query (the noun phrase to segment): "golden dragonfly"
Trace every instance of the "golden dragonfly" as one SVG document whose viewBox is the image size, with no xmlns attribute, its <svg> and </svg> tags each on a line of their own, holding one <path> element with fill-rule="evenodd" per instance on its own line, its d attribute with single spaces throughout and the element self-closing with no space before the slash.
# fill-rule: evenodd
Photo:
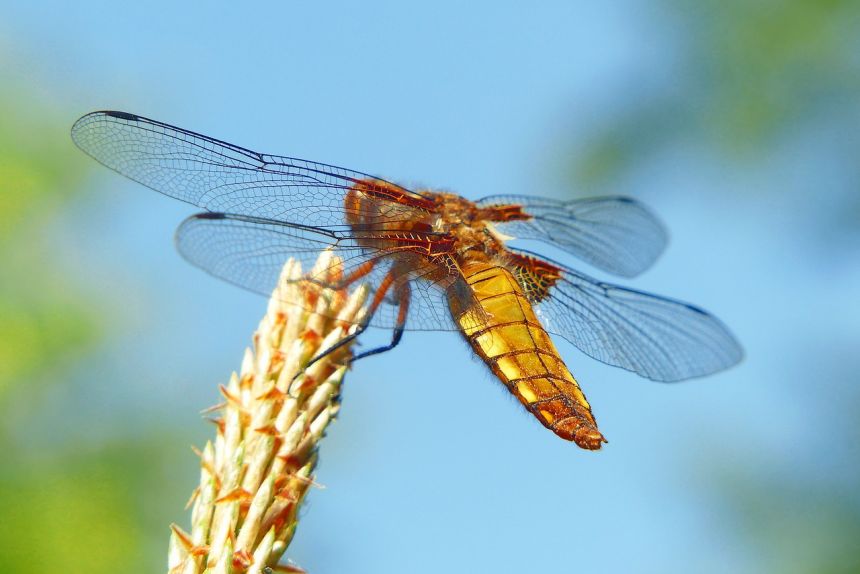
<svg viewBox="0 0 860 574">
<path fill-rule="evenodd" d="M 507 244 L 513 237 L 545 242 L 601 270 L 630 278 L 650 267 L 668 242 L 664 227 L 646 207 L 632 198 L 619 196 L 561 200 L 523 196 L 489 196 L 474 202 L 452 193 L 407 188 L 375 176 L 330 165 L 254 151 L 127 112 L 101 111 L 82 116 L 72 127 L 72 139 L 83 151 L 113 170 L 152 189 L 206 210 L 185 220 L 176 231 L 177 247 L 185 258 L 213 275 L 259 293 L 270 294 L 288 257 L 297 258 L 307 268 L 322 250 L 332 250 L 340 262 L 338 290 L 359 281 L 370 285 L 372 295 L 367 314 L 351 337 L 374 325 L 392 330 L 391 343 L 355 356 L 353 360 L 395 348 L 405 330 L 457 330 L 503 384 L 546 428 L 585 449 L 598 450 L 605 441 L 579 384 L 562 359 L 549 334 L 562 337 L 593 358 L 657 381 L 676 381 L 714 373 L 738 363 L 742 349 L 723 323 L 702 309 L 683 302 L 599 281 L 560 263 Z M 331 270 L 320 270 L 319 277 L 331 277 Z"/>
</svg>

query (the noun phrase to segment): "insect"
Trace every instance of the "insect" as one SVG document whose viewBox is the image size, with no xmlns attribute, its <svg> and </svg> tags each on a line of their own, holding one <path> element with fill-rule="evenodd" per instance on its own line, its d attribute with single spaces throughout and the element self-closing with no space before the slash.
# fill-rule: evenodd
<svg viewBox="0 0 860 574">
<path fill-rule="evenodd" d="M 101 110 L 81 117 L 72 128 L 72 139 L 86 153 L 113 170 L 152 189 L 207 210 L 183 221 L 176 233 L 177 248 L 186 259 L 212 274 L 259 293 L 270 294 L 288 257 L 298 258 L 307 269 L 322 249 L 331 249 L 341 262 L 339 289 L 358 281 L 369 284 L 372 294 L 366 318 L 354 331 L 354 337 L 372 325 L 392 330 L 390 344 L 358 354 L 354 359 L 395 348 L 405 329 L 459 331 L 473 350 L 528 411 L 555 434 L 593 451 L 606 442 L 578 383 L 565 364 L 548 333 L 562 337 L 593 358 L 657 381 L 676 381 L 710 374 L 736 364 L 742 357 L 742 349 L 724 325 L 709 313 L 686 303 L 602 282 L 564 265 L 506 244 L 514 236 L 548 243 L 597 268 L 629 278 L 648 268 L 665 248 L 666 234 L 660 222 L 640 203 L 628 197 L 605 197 L 564 201 L 523 196 L 491 196 L 474 202 L 452 193 L 410 189 L 367 174 L 315 162 L 260 153 L 130 113 Z"/>
</svg>

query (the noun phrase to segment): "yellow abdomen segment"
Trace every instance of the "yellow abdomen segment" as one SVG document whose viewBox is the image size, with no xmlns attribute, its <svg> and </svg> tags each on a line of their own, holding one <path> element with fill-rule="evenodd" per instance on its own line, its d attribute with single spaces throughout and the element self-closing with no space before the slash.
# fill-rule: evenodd
<svg viewBox="0 0 860 574">
<path fill-rule="evenodd" d="M 574 441 L 583 449 L 597 450 L 605 440 L 598 429 L 589 404 L 576 381 L 560 357 L 551 339 L 538 320 L 533 309 L 513 275 L 505 268 L 483 263 L 473 263 L 462 267 L 463 273 L 474 294 L 473 308 L 455 317 L 465 337 L 474 350 L 505 385 L 542 424 L 564 439 Z"/>
</svg>

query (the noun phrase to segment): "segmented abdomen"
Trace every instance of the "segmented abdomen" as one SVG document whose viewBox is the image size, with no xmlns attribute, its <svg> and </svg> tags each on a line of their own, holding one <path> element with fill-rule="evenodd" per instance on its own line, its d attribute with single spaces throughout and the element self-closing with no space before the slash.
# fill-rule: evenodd
<svg viewBox="0 0 860 574">
<path fill-rule="evenodd" d="M 576 381 L 560 357 L 551 339 L 538 320 L 532 307 L 512 274 L 505 268 L 484 263 L 473 263 L 462 267 L 463 273 L 475 296 L 474 305 L 479 309 L 471 309 L 455 318 L 469 344 L 504 384 L 541 423 L 562 438 L 576 442 L 581 448 L 597 450 L 605 440 L 598 429 L 589 404 Z"/>
</svg>

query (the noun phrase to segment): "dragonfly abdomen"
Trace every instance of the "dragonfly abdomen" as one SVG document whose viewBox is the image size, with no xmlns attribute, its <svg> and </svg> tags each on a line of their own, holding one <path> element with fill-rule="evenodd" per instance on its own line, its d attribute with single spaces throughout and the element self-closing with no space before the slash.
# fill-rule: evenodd
<svg viewBox="0 0 860 574">
<path fill-rule="evenodd" d="M 481 308 L 468 310 L 457 318 L 463 334 L 473 349 L 505 385 L 541 423 L 562 438 L 573 441 L 584 449 L 597 450 L 605 440 L 599 431 L 589 405 L 577 382 L 565 365 L 549 336 L 538 320 L 530 303 L 512 274 L 505 268 L 482 262 L 465 265 L 462 270 L 475 298 L 473 304 Z"/>
</svg>

